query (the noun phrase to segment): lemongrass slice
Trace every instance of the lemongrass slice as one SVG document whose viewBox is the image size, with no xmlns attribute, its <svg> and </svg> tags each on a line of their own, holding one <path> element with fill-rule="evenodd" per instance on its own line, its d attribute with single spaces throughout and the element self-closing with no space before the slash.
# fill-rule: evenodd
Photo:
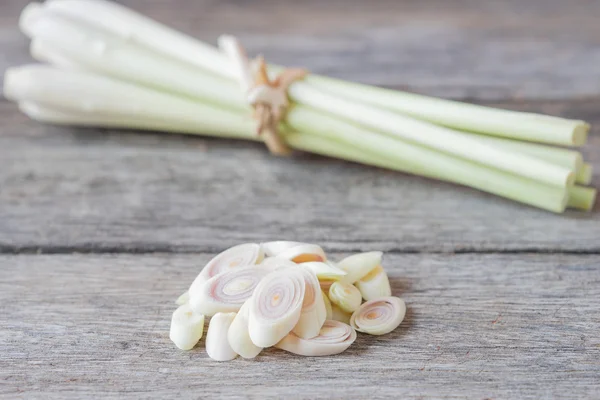
<svg viewBox="0 0 600 400">
<path fill-rule="evenodd" d="M 351 313 L 348 313 L 343 310 L 338 306 L 334 304 L 332 304 L 332 318 L 330 319 L 348 324 L 350 323 Z"/>
<path fill-rule="evenodd" d="M 218 313 L 237 312 L 242 306 L 252 295 L 259 282 L 267 275 L 272 272 L 272 268 L 263 267 L 246 266 L 223 272 L 212 277 L 193 292 L 190 292 L 190 297 L 189 301 L 192 308 L 195 312 L 208 316 L 212 316 Z"/>
<path fill-rule="evenodd" d="M 351 284 L 339 281 L 335 281 L 331 286 L 329 290 L 329 298 L 333 304 L 335 304 L 346 312 L 351 313 L 360 307 L 362 300 L 362 296 L 359 290 Z"/>
<path fill-rule="evenodd" d="M 321 290 L 326 310 L 326 320 L 332 320 L 333 318 L 332 305 L 329 299 L 327 294 L 322 290 Z"/>
<path fill-rule="evenodd" d="M 378 266 L 365 276 L 354 284 L 361 294 L 363 299 L 367 301 L 391 296 L 391 288 L 388 277 L 382 266 Z"/>
<path fill-rule="evenodd" d="M 300 242 L 292 241 L 272 241 L 270 242 L 266 242 L 261 244 L 266 256 L 271 257 L 275 257 L 280 253 L 288 249 L 301 245 L 308 244 Z"/>
<path fill-rule="evenodd" d="M 306 286 L 303 274 L 299 268 L 281 268 L 264 277 L 255 290 L 250 300 L 248 328 L 250 337 L 253 343 L 260 347 L 270 347 L 277 343 L 291 331 L 300 319 Z"/>
<path fill-rule="evenodd" d="M 189 291 L 186 291 L 177 298 L 175 302 L 178 305 L 182 305 L 189 302 Z"/>
<path fill-rule="evenodd" d="M 325 293 L 329 293 L 329 290 L 331 286 L 335 281 L 333 280 L 320 280 L 320 284 L 321 288 Z"/>
<path fill-rule="evenodd" d="M 227 270 L 238 267 L 251 265 L 259 263 L 263 260 L 264 254 L 260 245 L 253 243 L 247 243 L 235 246 L 228 249 L 219 254 L 209 261 L 196 278 L 191 285 L 189 291 L 191 296 L 200 289 L 205 282 L 216 275 Z"/>
<path fill-rule="evenodd" d="M 314 272 L 319 280 L 329 280 L 333 281 L 341 279 L 347 274 L 345 271 L 339 268 L 332 263 L 326 262 L 317 262 L 313 261 L 302 263 L 302 266 L 307 268 Z"/>
<path fill-rule="evenodd" d="M 227 339 L 228 335 L 228 331 L 237 313 L 216 313 L 210 320 L 209 326 L 206 339 L 206 350 L 209 357 L 217 361 L 228 361 L 237 357 L 237 353 L 231 347 Z"/>
<path fill-rule="evenodd" d="M 182 350 L 189 350 L 193 348 L 201 338 L 203 334 L 205 317 L 200 314 L 194 313 L 189 304 L 186 303 L 177 308 L 172 315 L 169 337 L 178 348 Z"/>
<path fill-rule="evenodd" d="M 265 267 L 273 269 L 284 268 L 290 268 L 290 267 L 294 268 L 298 266 L 297 264 L 289 260 L 277 257 L 267 257 L 260 263 L 260 267 Z"/>
<path fill-rule="evenodd" d="M 301 314 L 299 319 L 292 331 L 294 334 L 302 338 L 307 339 L 317 336 L 326 319 L 327 315 L 326 307 L 317 277 L 311 270 L 303 267 L 295 267 L 302 271 L 305 282 L 305 291 Z"/>
<path fill-rule="evenodd" d="M 301 338 L 291 333 L 274 346 L 278 348 L 296 354 L 306 356 L 325 356 L 338 354 L 346 350 L 356 339 L 356 331 L 348 325 L 339 321 L 327 320 L 321 329 L 318 336 L 308 339 Z"/>
<path fill-rule="evenodd" d="M 246 301 L 239 311 L 231 324 L 227 333 L 227 339 L 232 349 L 238 354 L 244 358 L 254 358 L 262 351 L 262 347 L 256 346 L 252 341 L 249 335 L 248 325 L 249 311 L 249 301 Z"/>
<path fill-rule="evenodd" d="M 350 325 L 358 331 L 374 335 L 382 335 L 393 331 L 403 321 L 406 311 L 406 306 L 403 300 L 397 297 L 390 296 L 366 302 L 357 310 L 352 315 L 350 321 Z"/>
<path fill-rule="evenodd" d="M 348 283 L 353 283 L 359 280 L 366 275 L 376 267 L 381 264 L 382 255 L 383 253 L 379 251 L 360 253 L 349 256 L 337 263 L 338 267 L 347 272 L 347 275 L 342 280 Z"/>
<path fill-rule="evenodd" d="M 296 263 L 312 262 L 310 261 L 322 262 L 327 260 L 325 253 L 321 247 L 317 245 L 313 244 L 300 244 L 302 245 L 295 246 L 285 250 L 276 255 L 278 256 L 276 257 L 288 259 Z"/>
</svg>

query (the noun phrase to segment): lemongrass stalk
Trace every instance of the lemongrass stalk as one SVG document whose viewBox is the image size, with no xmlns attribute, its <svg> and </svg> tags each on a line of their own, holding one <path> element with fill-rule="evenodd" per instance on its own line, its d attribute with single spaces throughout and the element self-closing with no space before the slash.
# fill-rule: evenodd
<svg viewBox="0 0 600 400">
<path fill-rule="evenodd" d="M 236 358 L 238 354 L 233 349 L 229 343 L 228 338 L 228 332 L 230 327 L 236 316 L 236 313 L 218 313 L 212 317 L 210 321 L 206 339 L 206 351 L 209 357 L 217 361 L 228 361 Z"/>
<path fill-rule="evenodd" d="M 291 146 L 315 149 L 317 153 L 342 158 L 346 152 L 352 153 L 347 159 L 351 158 L 356 161 L 457 183 L 558 213 L 564 211 L 568 196 L 566 188 L 559 188 L 528 179 L 447 155 L 427 148 L 409 144 L 374 132 L 370 132 L 348 123 L 306 108 L 298 108 L 288 114 L 287 119 L 299 131 L 322 137 L 329 140 L 321 140 L 314 138 L 300 138 L 290 134 L 285 138 Z M 306 118 L 312 118 L 310 129 L 305 129 Z M 362 149 L 358 152 L 348 149 L 353 147 Z M 341 144 L 345 144 L 346 148 L 342 148 Z"/>
<path fill-rule="evenodd" d="M 175 302 L 177 305 L 181 305 L 185 304 L 189 302 L 189 291 L 186 291 L 180 295 L 176 300 Z"/>
<path fill-rule="evenodd" d="M 570 208 L 580 209 L 586 211 L 591 211 L 595 205 L 597 190 L 593 188 L 585 187 L 576 185 L 569 188 L 569 199 L 567 205 Z"/>
<path fill-rule="evenodd" d="M 431 169 L 425 166 L 415 166 L 395 157 L 390 159 L 381 157 L 375 149 L 368 152 L 330 138 L 311 135 L 303 133 L 291 133 L 285 136 L 288 144 L 297 149 L 323 155 L 429 177 L 461 184 L 554 212 L 563 212 L 566 205 L 568 195 L 566 191 L 490 169 L 480 168 L 474 171 L 472 165 L 458 165 L 459 169 L 450 161 Z M 178 125 L 178 120 L 161 120 L 158 124 L 148 119 L 130 119 L 122 117 L 95 115 L 87 115 L 74 112 L 66 112 L 37 104 L 22 104 L 22 108 L 27 115 L 38 121 L 66 125 L 105 126 L 138 129 L 155 129 L 182 133 L 201 134 L 207 131 L 201 121 L 190 126 L 186 125 L 182 126 Z M 253 127 L 248 127 L 245 133 L 240 130 L 234 137 L 257 140 L 253 134 Z M 222 131 L 218 136 L 227 137 Z M 225 124 L 231 121 L 221 120 Z M 55 94 L 60 97 L 60 91 Z"/>
<path fill-rule="evenodd" d="M 378 266 L 365 276 L 363 277 L 354 284 L 361 294 L 363 299 L 367 301 L 391 296 L 391 288 L 388 277 L 382 266 Z"/>
<path fill-rule="evenodd" d="M 382 335 L 390 332 L 397 328 L 404 319 L 406 312 L 406 306 L 404 301 L 397 297 L 390 296 L 374 300 L 368 301 L 363 304 L 353 313 L 349 325 L 358 331 L 374 335 Z"/>
<path fill-rule="evenodd" d="M 570 149 L 550 146 L 542 144 L 533 143 L 497 137 L 489 136 L 478 134 L 471 135 L 480 142 L 499 147 L 509 150 L 529 155 L 564 167 L 576 173 L 582 168 L 583 162 L 582 154 L 578 151 Z"/>
<path fill-rule="evenodd" d="M 340 281 L 336 281 L 330 287 L 328 295 L 331 302 L 339 307 L 344 311 L 348 313 L 352 313 L 361 305 L 362 299 L 361 293 L 356 287 L 351 284 Z"/>
<path fill-rule="evenodd" d="M 173 312 L 171 321 L 169 337 L 178 348 L 182 350 L 191 350 L 202 337 L 204 328 L 204 316 L 193 311 L 188 303 L 186 303 L 181 305 Z"/>
<path fill-rule="evenodd" d="M 66 70 L 82 70 L 81 66 L 64 56 L 58 51 L 46 42 L 42 40 L 32 40 L 30 44 L 30 55 L 36 60 L 47 63 Z"/>
<path fill-rule="evenodd" d="M 380 251 L 375 251 L 371 252 L 359 253 L 346 257 L 337 263 L 338 267 L 345 271 L 347 274 L 342 279 L 342 281 L 352 284 L 361 279 L 371 271 L 381 264 L 382 257 L 383 253 Z"/>
<path fill-rule="evenodd" d="M 503 110 L 385 89 L 333 79 L 312 74 L 306 78 L 306 82 L 299 82 L 292 85 L 301 87 L 306 85 L 356 101 L 388 109 L 428 121 L 460 130 L 470 131 L 523 140 L 566 145 L 583 145 L 590 127 L 583 121 L 573 120 L 528 113 Z M 230 79 L 235 78 L 235 72 L 226 57 L 213 47 L 150 19 L 132 10 L 111 2 L 95 0 L 52 0 L 45 3 L 45 7 L 49 10 L 105 30 L 123 38 L 136 42 L 154 51 L 199 67 Z M 273 71 L 281 68 L 272 66 Z"/>
<path fill-rule="evenodd" d="M 44 40 L 58 49 L 61 53 L 92 70 L 116 77 L 163 90 L 176 92 L 225 107 L 240 109 L 246 108 L 241 90 L 232 85 L 232 81 L 203 73 L 189 66 L 118 39 L 104 31 L 49 13 L 37 19 L 32 29 L 34 40 Z M 481 143 L 465 134 L 368 105 L 350 101 L 304 84 L 300 83 L 290 86 L 288 93 L 295 102 L 307 105 L 345 119 L 405 140 L 502 170 L 560 187 L 573 184 L 574 174 L 567 169 L 527 155 L 510 152 Z"/>
<path fill-rule="evenodd" d="M 106 115 L 112 117 L 124 117 L 124 120 L 147 119 L 151 121 L 162 120 L 174 121 L 174 129 L 182 130 L 182 126 L 202 126 L 201 132 L 213 136 L 247 138 L 255 137 L 255 123 L 249 118 L 212 106 L 200 103 L 135 85 L 84 72 L 59 70 L 52 67 L 40 65 L 32 65 L 8 69 L 5 75 L 4 86 L 4 95 L 7 99 L 19 102 L 30 102 L 48 106 L 55 109 L 73 112 L 83 115 Z"/>
<path fill-rule="evenodd" d="M 593 174 L 593 168 L 592 164 L 588 163 L 583 163 L 580 169 L 577 171 L 576 176 L 576 183 L 578 183 L 584 185 L 588 185 L 591 183 Z"/>
</svg>

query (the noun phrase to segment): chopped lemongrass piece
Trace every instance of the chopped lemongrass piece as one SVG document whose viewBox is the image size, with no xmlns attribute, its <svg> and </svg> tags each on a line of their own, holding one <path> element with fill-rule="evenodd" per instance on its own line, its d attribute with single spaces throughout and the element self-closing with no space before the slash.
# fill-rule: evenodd
<svg viewBox="0 0 600 400">
<path fill-rule="evenodd" d="M 297 268 L 282 268 L 264 277 L 256 288 L 250 300 L 248 329 L 251 340 L 255 345 L 263 348 L 273 346 L 289 333 L 295 327 L 301 316 L 302 308 L 306 285 L 302 271 Z"/>
<path fill-rule="evenodd" d="M 272 241 L 270 242 L 260 243 L 266 256 L 271 257 L 276 257 L 280 253 L 288 249 L 301 245 L 308 244 L 306 243 L 291 241 Z"/>
<path fill-rule="evenodd" d="M 584 185 L 588 185 L 591 183 L 593 174 L 593 168 L 592 164 L 588 163 L 583 163 L 580 169 L 577 171 L 576 176 L 576 183 L 578 183 Z"/>
<path fill-rule="evenodd" d="M 182 305 L 189 302 L 189 291 L 186 291 L 177 298 L 175 302 L 178 305 Z"/>
<path fill-rule="evenodd" d="M 351 315 L 353 314 L 346 312 L 339 307 L 335 304 L 332 304 L 332 318 L 330 319 L 337 321 L 342 322 L 346 324 L 350 324 Z"/>
<path fill-rule="evenodd" d="M 273 269 L 273 270 L 281 268 L 294 268 L 298 266 L 297 264 L 289 260 L 277 257 L 266 257 L 259 265 L 260 268 L 264 267 Z"/>
<path fill-rule="evenodd" d="M 331 302 L 339 307 L 344 311 L 350 313 L 354 312 L 361 305 L 362 299 L 361 293 L 356 287 L 351 284 L 340 281 L 336 281 L 331 286 L 329 290 L 329 298 Z"/>
<path fill-rule="evenodd" d="M 196 278 L 190 287 L 189 292 L 191 298 L 195 297 L 202 287 L 204 283 L 214 276 L 231 269 L 239 267 L 253 265 L 262 262 L 264 254 L 259 244 L 251 243 L 247 243 L 235 246 L 228 249 L 219 254 L 209 261 Z"/>
<path fill-rule="evenodd" d="M 338 280 L 344 277 L 347 273 L 343 270 L 339 268 L 331 263 L 325 262 L 305 262 L 301 265 L 307 268 L 314 272 L 319 280 L 319 281 L 326 280 Z"/>
<path fill-rule="evenodd" d="M 367 301 L 379 298 L 391 296 L 391 289 L 388 277 L 383 267 L 378 266 L 365 276 L 356 282 L 354 284 L 361 294 L 363 299 Z"/>
<path fill-rule="evenodd" d="M 325 356 L 338 354 L 346 350 L 355 340 L 357 335 L 354 329 L 345 323 L 331 320 L 327 320 L 321 329 L 318 336 L 308 339 L 301 338 L 292 333 L 289 334 L 274 346 L 280 349 L 296 354 L 306 356 Z"/>
<path fill-rule="evenodd" d="M 171 321 L 169 337 L 178 348 L 182 350 L 191 350 L 201 338 L 203 334 L 205 316 L 195 313 L 187 303 L 180 306 L 173 312 Z"/>
<path fill-rule="evenodd" d="M 326 293 L 328 293 L 331 286 L 335 280 L 320 280 L 320 285 L 322 290 Z"/>
<path fill-rule="evenodd" d="M 569 188 L 569 196 L 568 207 L 572 208 L 579 209 L 586 211 L 591 211 L 595 205 L 597 190 L 593 188 L 578 186 L 577 185 Z"/>
<path fill-rule="evenodd" d="M 346 276 L 342 278 L 343 281 L 351 284 L 359 280 L 368 274 L 368 273 L 381 264 L 382 256 L 382 251 L 374 251 L 372 252 L 358 253 L 345 258 L 337 263 L 338 267 L 347 272 Z"/>
<path fill-rule="evenodd" d="M 206 351 L 209 357 L 217 361 L 228 361 L 236 358 L 238 354 L 231 347 L 227 338 L 229 329 L 236 316 L 236 313 L 216 313 L 210 320 L 209 326 L 206 339 Z"/>
<path fill-rule="evenodd" d="M 293 333 L 299 337 L 307 339 L 317 336 L 326 319 L 327 315 L 326 306 L 322 295 L 322 291 L 319 285 L 319 282 L 315 274 L 309 269 L 305 268 L 301 268 L 305 282 L 305 290 L 301 313 L 299 320 L 292 330 Z"/>
<path fill-rule="evenodd" d="M 214 276 L 190 292 L 190 297 L 189 302 L 193 310 L 198 313 L 208 316 L 212 316 L 218 313 L 237 312 L 242 306 L 252 295 L 259 282 L 267 275 L 273 271 L 273 268 L 265 267 L 255 267 L 251 265 L 229 270 Z"/>
<path fill-rule="evenodd" d="M 234 352 L 235 352 L 244 358 L 254 358 L 262 351 L 262 347 L 256 346 L 252 341 L 249 335 L 248 327 L 249 305 L 250 304 L 247 300 L 241 308 L 230 325 L 227 335 L 227 339 Z"/>
<path fill-rule="evenodd" d="M 350 325 L 358 331 L 374 335 L 382 335 L 390 332 L 400 325 L 406 313 L 406 306 L 403 300 L 397 297 L 386 297 L 366 302 L 352 314 L 350 321 Z"/>
<path fill-rule="evenodd" d="M 315 262 L 322 262 L 327 259 L 325 253 L 321 247 L 317 245 L 311 244 L 304 244 L 292 247 L 281 252 L 276 257 L 287 259 L 292 261 L 296 263 Z"/>
<path fill-rule="evenodd" d="M 326 310 L 326 320 L 330 320 L 333 319 L 332 305 L 330 301 L 326 292 L 322 290 L 321 291 Z"/>
</svg>

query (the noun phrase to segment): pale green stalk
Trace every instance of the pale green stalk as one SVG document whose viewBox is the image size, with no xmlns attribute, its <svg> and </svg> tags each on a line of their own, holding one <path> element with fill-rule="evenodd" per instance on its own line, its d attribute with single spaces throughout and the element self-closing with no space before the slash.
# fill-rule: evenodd
<svg viewBox="0 0 600 400">
<path fill-rule="evenodd" d="M 121 41 L 102 30 L 96 30 L 85 24 L 78 23 L 54 14 L 48 14 L 36 19 L 33 27 L 28 28 L 36 40 L 42 40 L 68 58 L 76 61 L 88 69 L 148 86 L 178 93 L 196 98 L 205 102 L 214 102 L 222 107 L 244 108 L 243 95 L 230 79 L 219 79 L 207 73 L 202 73 L 188 64 L 181 63 L 131 44 L 131 27 L 127 35 L 113 28 L 112 32 L 121 35 Z M 295 101 L 338 116 L 399 138 L 426 146 L 485 165 L 561 187 L 572 184 L 574 180 L 574 174 L 566 168 L 523 154 L 509 152 L 500 148 L 489 146 L 461 133 L 399 114 L 331 95 L 304 83 L 291 85 L 289 91 L 290 97 Z M 66 0 L 57 0 L 49 4 L 66 4 Z M 219 69 L 222 76 L 227 76 L 222 67 L 219 61 Z M 154 32 L 157 24 L 146 32 Z M 92 1 L 96 5 L 105 3 Z M 116 12 L 111 5 L 111 13 Z M 201 46 L 203 52 L 207 46 Z M 76 18 L 83 18 L 77 13 Z M 206 52 L 206 58 L 211 59 Z"/>
<path fill-rule="evenodd" d="M 569 194 L 568 207 L 573 208 L 579 209 L 587 211 L 591 211 L 594 207 L 596 198 L 597 190 L 593 188 L 585 187 L 576 185 L 568 188 Z"/>
<path fill-rule="evenodd" d="M 459 130 L 471 131 L 523 140 L 566 145 L 584 145 L 590 126 L 583 121 L 565 119 L 543 115 L 503 110 L 430 97 L 358 84 L 312 74 L 305 81 L 314 87 L 356 101 L 391 110 Z M 95 0 L 50 0 L 44 4 L 49 11 L 59 13 L 85 22 L 169 56 L 203 68 L 216 74 L 234 79 L 235 74 L 228 61 L 216 48 L 168 27 L 127 8 L 111 2 Z M 275 71 L 281 67 L 272 66 Z"/>
<path fill-rule="evenodd" d="M 588 185 L 591 183 L 593 175 L 593 168 L 592 164 L 588 163 L 583 163 L 580 169 L 577 171 L 576 176 L 576 182 L 583 185 Z"/>
</svg>

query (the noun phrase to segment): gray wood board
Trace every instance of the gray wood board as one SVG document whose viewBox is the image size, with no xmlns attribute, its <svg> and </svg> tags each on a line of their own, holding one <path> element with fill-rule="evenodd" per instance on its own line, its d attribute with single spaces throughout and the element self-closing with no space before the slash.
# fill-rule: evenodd
<svg viewBox="0 0 600 400">
<path fill-rule="evenodd" d="M 600 91 L 600 2 L 591 0 L 519 0 L 482 2 L 474 0 L 376 1 L 254 1 L 250 2 L 198 0 L 162 1 L 126 0 L 120 2 L 177 29 L 211 43 L 222 33 L 232 33 L 240 36 L 251 54 L 263 53 L 269 60 L 287 65 L 307 67 L 315 72 L 367 83 L 404 87 L 419 92 L 443 96 L 498 99 L 518 97 L 557 98 L 597 95 Z M 29 62 L 28 41 L 17 29 L 18 14 L 29 0 L 3 0 L 0 6 L 0 72 L 9 66 Z"/>
<path fill-rule="evenodd" d="M 53 127 L 39 124 L 18 113 L 15 105 L 0 101 L 0 120 L 4 121 L 0 137 L 0 249 L 6 252 L 23 251 L 67 252 L 72 251 L 214 251 L 243 241 L 261 241 L 284 238 L 318 242 L 332 250 L 377 249 L 407 251 L 547 251 L 600 252 L 600 214 L 571 211 L 557 215 L 463 187 L 307 154 L 284 159 L 271 156 L 261 144 L 177 135 Z M 503 107 L 584 118 L 594 123 L 600 120 L 598 99 L 566 102 L 494 103 Z M 595 130 L 584 153 L 600 172 L 600 136 Z M 600 187 L 597 176 L 593 184 Z"/>
<path fill-rule="evenodd" d="M 175 255 L 157 254 L 147 255 L 0 255 L 0 398 L 114 398 L 126 396 L 137 398 L 319 398 L 450 398 L 457 399 L 554 398 L 597 399 L 600 388 L 600 304 L 600 255 L 544 255 L 536 254 L 466 255 L 387 254 L 384 261 L 395 294 L 405 299 L 409 312 L 400 327 L 388 335 L 377 337 L 360 334 L 353 347 L 337 357 L 305 358 L 269 348 L 255 359 L 218 363 L 207 358 L 203 341 L 191 352 L 178 351 L 168 339 L 170 315 L 175 308 L 174 299 L 185 289 L 212 254 Z"/>
</svg>

